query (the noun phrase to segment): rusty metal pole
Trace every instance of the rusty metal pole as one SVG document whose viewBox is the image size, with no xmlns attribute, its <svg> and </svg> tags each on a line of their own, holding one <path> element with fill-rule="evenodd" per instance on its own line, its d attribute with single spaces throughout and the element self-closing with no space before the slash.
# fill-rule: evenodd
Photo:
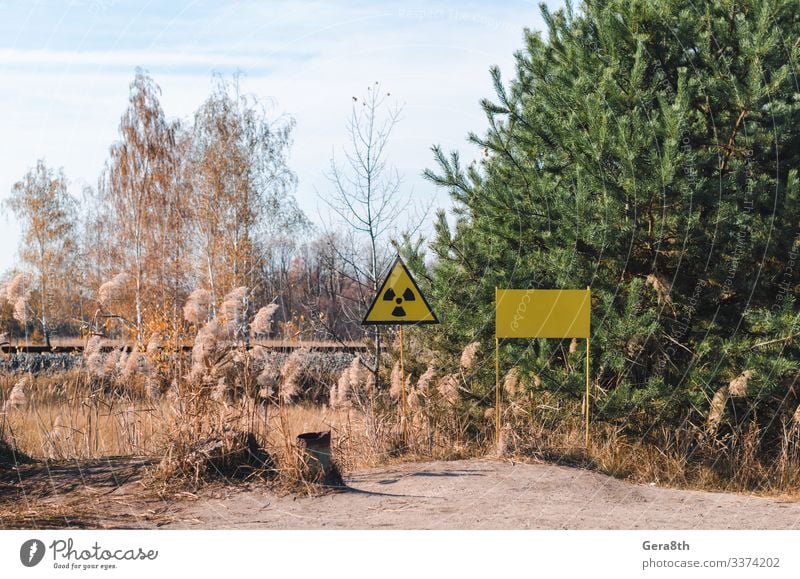
<svg viewBox="0 0 800 579">
<path fill-rule="evenodd" d="M 498 449 L 500 448 L 501 434 L 501 418 L 502 414 L 501 407 L 501 393 L 499 375 L 499 338 L 495 337 L 495 364 L 496 384 L 495 417 L 495 441 Z"/>
<path fill-rule="evenodd" d="M 403 327 L 401 324 L 399 328 L 400 348 L 400 363 L 401 385 L 401 424 L 403 445 L 407 446 L 408 442 L 407 419 L 407 398 L 405 382 L 404 363 L 404 338 Z"/>
</svg>

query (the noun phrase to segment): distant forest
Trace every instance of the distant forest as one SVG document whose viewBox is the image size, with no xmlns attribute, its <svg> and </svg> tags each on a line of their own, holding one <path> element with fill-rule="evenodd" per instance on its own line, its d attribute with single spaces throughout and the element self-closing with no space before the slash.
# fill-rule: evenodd
<svg viewBox="0 0 800 579">
<path fill-rule="evenodd" d="M 261 336 L 293 340 L 352 340 L 362 337 L 360 321 L 378 276 L 389 258 L 391 223 L 405 206 L 397 201 L 399 179 L 376 148 L 386 141 L 397 116 L 375 84 L 355 103 L 349 129 L 364 138 L 347 154 L 356 156 L 372 147 L 370 165 L 352 167 L 330 164 L 331 195 L 326 198 L 334 215 L 361 220 L 364 231 L 314 227 L 294 201 L 297 180 L 288 163 L 294 122 L 290 117 L 269 118 L 267 109 L 255 97 L 240 93 L 239 80 L 216 77 L 213 91 L 188 123 L 167 119 L 159 102 L 160 88 L 147 73 L 139 69 L 130 85 L 129 107 L 121 115 L 118 140 L 110 145 L 108 159 L 96 184 L 75 195 L 64 172 L 39 160 L 15 185 L 3 208 L 21 224 L 20 265 L 0 277 L 0 329 L 8 340 L 43 343 L 95 333 L 118 339 L 145 341 L 154 333 L 182 336 L 197 319 L 196 308 L 202 301 L 209 320 L 227 299 L 238 299 L 251 315 L 268 306 L 272 316 Z M 360 194 L 367 198 L 362 208 Z"/>
</svg>

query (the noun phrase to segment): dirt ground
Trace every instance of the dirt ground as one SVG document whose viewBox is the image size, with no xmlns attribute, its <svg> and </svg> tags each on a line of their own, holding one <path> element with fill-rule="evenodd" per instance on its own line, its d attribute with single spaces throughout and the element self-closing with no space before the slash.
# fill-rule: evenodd
<svg viewBox="0 0 800 579">
<path fill-rule="evenodd" d="M 196 494 L 188 492 L 163 498 L 144 493 L 140 474 L 146 461 L 119 460 L 74 466 L 24 467 L 22 471 L 0 473 L 0 528 L 144 528 L 205 529 L 800 529 L 800 502 L 725 493 L 700 492 L 634 485 L 586 470 L 547 464 L 529 464 L 476 459 L 450 462 L 405 463 L 361 471 L 346 477 L 347 490 L 310 496 L 279 495 L 260 485 L 211 485 Z"/>
</svg>

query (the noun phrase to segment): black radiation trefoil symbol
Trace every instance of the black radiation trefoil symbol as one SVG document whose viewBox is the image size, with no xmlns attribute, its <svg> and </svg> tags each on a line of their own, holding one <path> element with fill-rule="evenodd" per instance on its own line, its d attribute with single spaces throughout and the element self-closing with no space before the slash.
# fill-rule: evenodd
<svg viewBox="0 0 800 579">
<path fill-rule="evenodd" d="M 399 324 L 435 324 L 439 322 L 424 296 L 400 257 L 398 255 L 376 293 L 368 310 L 362 321 L 362 325 Z"/>
<path fill-rule="evenodd" d="M 406 313 L 402 305 L 404 301 L 415 301 L 416 298 L 413 292 L 410 288 L 406 288 L 401 297 L 395 294 L 393 288 L 389 288 L 383 295 L 383 301 L 395 301 L 396 305 L 392 312 L 392 316 L 399 317 L 405 317 Z"/>
</svg>

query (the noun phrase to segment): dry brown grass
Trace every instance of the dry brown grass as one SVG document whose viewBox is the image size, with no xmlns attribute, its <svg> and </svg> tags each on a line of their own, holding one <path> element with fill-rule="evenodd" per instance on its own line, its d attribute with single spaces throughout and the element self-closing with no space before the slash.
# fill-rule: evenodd
<svg viewBox="0 0 800 579">
<path fill-rule="evenodd" d="M 20 451 L 36 459 L 58 460 L 75 459 L 85 460 L 113 456 L 162 456 L 169 467 L 161 470 L 162 480 L 183 473 L 196 484 L 200 473 L 181 467 L 181 460 L 196 453 L 198 443 L 232 432 L 250 432 L 274 459 L 280 472 L 287 480 L 302 481 L 303 456 L 295 444 L 297 436 L 305 432 L 331 431 L 334 456 L 340 470 L 347 472 L 395 460 L 414 458 L 456 458 L 481 454 L 481 448 L 453 439 L 447 432 L 457 421 L 452 408 L 443 402 L 437 417 L 418 408 L 411 409 L 404 438 L 396 407 L 388 407 L 377 412 L 371 405 L 346 404 L 335 408 L 322 404 L 270 404 L 245 396 L 215 398 L 211 388 L 174 390 L 155 400 L 144 396 L 142 387 L 130 387 L 123 391 L 94 389 L 84 370 L 77 369 L 53 375 L 26 376 L 25 405 L 12 407 L 0 415 L 0 435 Z M 0 376 L 0 405 L 9 396 L 20 376 Z"/>
<path fill-rule="evenodd" d="M 398 403 L 374 404 L 365 394 L 333 407 L 324 404 L 268 402 L 245 395 L 215 398 L 212 388 L 176 390 L 156 399 L 130 393 L 143 391 L 134 387 L 127 392 L 93 390 L 80 369 L 55 375 L 26 376 L 24 404 L 8 405 L 0 415 L 0 439 L 10 443 L 17 451 L 39 460 L 92 459 L 113 456 L 176 457 L 176 463 L 196 451 L 198 442 L 228 433 L 251 433 L 272 458 L 288 490 L 306 489 L 304 473 L 308 466 L 295 441 L 299 433 L 331 430 L 334 458 L 344 473 L 393 461 L 465 458 L 495 453 L 493 410 L 482 419 L 466 415 L 460 401 L 430 385 L 432 376 L 409 388 L 409 405 L 405 422 L 401 421 Z M 623 428 L 602 424 L 592 426 L 590 448 L 584 448 L 584 429 L 579 407 L 558 406 L 551 399 L 519 399 L 505 404 L 502 455 L 524 460 L 540 460 L 593 469 L 637 483 L 667 486 L 775 494 L 794 493 L 800 485 L 800 423 L 786 424 L 780 456 L 765 459 L 760 448 L 761 433 L 753 426 L 720 439 L 708 433 L 706 424 L 652 432 L 647 442 L 630 437 Z M 0 410 L 22 376 L 0 375 Z M 166 469 L 162 481 L 181 473 L 181 468 Z M 187 477 L 198 484 L 198 471 Z"/>
<path fill-rule="evenodd" d="M 380 449 L 373 444 L 362 412 L 352 407 L 334 409 L 324 405 L 298 404 L 270 405 L 260 404 L 249 398 L 242 398 L 234 403 L 206 401 L 207 406 L 202 416 L 194 416 L 188 432 L 181 432 L 186 425 L 187 409 L 180 406 L 182 401 L 166 397 L 158 400 L 134 399 L 122 396 L 80 393 L 76 391 L 74 377 L 70 375 L 57 385 L 51 377 L 30 378 L 31 385 L 26 389 L 28 401 L 23 407 L 13 407 L 0 414 L 0 434 L 16 449 L 35 459 L 61 460 L 70 459 L 89 459 L 113 456 L 159 456 L 182 434 L 190 437 L 199 433 L 213 433 L 225 430 L 237 432 L 252 432 L 267 451 L 274 455 L 279 462 L 290 467 L 296 462 L 295 441 L 299 433 L 332 430 L 335 456 L 342 467 L 349 470 L 378 464 L 382 458 Z M 13 387 L 14 380 L 7 376 L 2 379 L 4 396 L 0 396 L 0 407 Z"/>
<path fill-rule="evenodd" d="M 800 453 L 798 449 L 798 433 L 787 429 L 783 451 L 775 460 L 761 456 L 759 450 L 760 432 L 753 426 L 724 440 L 709 438 L 698 428 L 669 429 L 665 427 L 652 434 L 648 443 L 625 435 L 622 428 L 609 425 L 596 425 L 591 428 L 589 448 L 584 443 L 584 424 L 579 420 L 566 420 L 559 423 L 532 422 L 524 426 L 518 423 L 514 429 L 505 431 L 512 439 L 507 445 L 506 454 L 519 460 L 532 459 L 595 470 L 630 482 L 678 488 L 750 493 L 768 495 L 797 495 L 800 488 Z"/>
</svg>

